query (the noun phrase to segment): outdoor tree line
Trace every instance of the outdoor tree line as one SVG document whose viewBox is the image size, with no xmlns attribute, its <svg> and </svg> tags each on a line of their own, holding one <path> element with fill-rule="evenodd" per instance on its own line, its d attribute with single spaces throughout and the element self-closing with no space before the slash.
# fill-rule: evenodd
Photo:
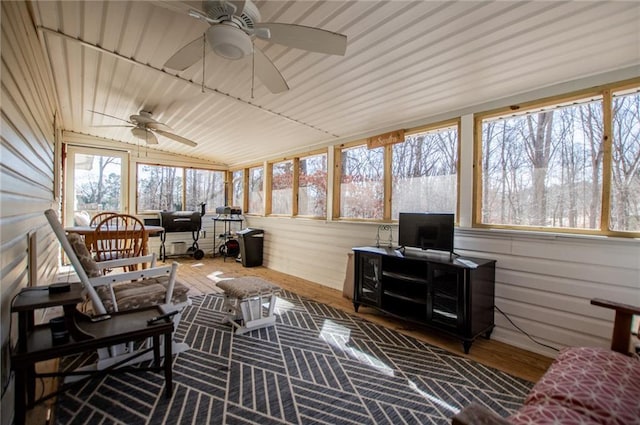
<svg viewBox="0 0 640 425">
<path fill-rule="evenodd" d="M 612 169 L 604 170 L 603 114 L 602 101 L 598 100 L 483 122 L 482 203 L 482 223 L 569 228 L 598 229 L 600 225 L 603 190 L 603 172 L 611 173 L 611 205 L 610 228 L 617 230 L 639 230 L 640 186 L 640 136 L 639 95 L 616 97 L 613 106 L 613 118 Z"/>
<path fill-rule="evenodd" d="M 98 156 L 93 156 L 92 168 L 87 175 L 87 180 L 76 186 L 76 197 L 77 203 L 76 210 L 81 211 L 119 211 L 121 199 L 121 178 L 119 173 L 111 172 L 107 171 L 110 166 L 114 166 L 120 167 L 120 158 L 96 155 Z"/>
<path fill-rule="evenodd" d="M 457 186 L 458 136 L 456 128 L 444 128 L 436 131 L 405 136 L 405 141 L 393 145 L 392 154 L 392 175 L 391 179 L 392 191 L 392 218 L 397 218 L 400 212 L 456 212 Z M 341 217 L 382 219 L 384 204 L 384 147 L 369 149 L 364 145 L 342 151 L 341 198 Z"/>
</svg>

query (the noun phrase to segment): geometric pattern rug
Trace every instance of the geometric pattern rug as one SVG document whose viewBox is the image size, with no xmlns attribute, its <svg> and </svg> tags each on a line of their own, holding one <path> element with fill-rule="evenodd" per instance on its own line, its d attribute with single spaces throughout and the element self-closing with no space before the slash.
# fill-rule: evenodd
<svg viewBox="0 0 640 425">
<path fill-rule="evenodd" d="M 174 391 L 171 399 L 165 398 L 163 374 L 150 372 L 115 374 L 94 379 L 61 395 L 56 404 L 56 423 L 121 424 L 258 424 L 262 425 L 291 424 L 449 424 L 452 416 L 473 400 L 506 417 L 519 408 L 532 386 L 529 382 L 454 354 L 321 303 L 282 289 L 275 304 L 276 325 L 239 335 L 233 334 L 231 325 L 223 323 L 223 298 L 219 293 L 193 297 L 192 305 L 185 308 L 175 339 L 190 344 L 191 349 L 174 356 L 173 373 Z"/>
</svg>

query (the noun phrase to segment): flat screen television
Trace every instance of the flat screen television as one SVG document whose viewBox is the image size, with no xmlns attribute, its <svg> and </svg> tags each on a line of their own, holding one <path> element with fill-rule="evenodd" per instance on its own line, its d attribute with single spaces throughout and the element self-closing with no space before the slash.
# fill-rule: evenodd
<svg viewBox="0 0 640 425">
<path fill-rule="evenodd" d="M 411 247 L 426 250 L 430 250 L 445 251 L 452 254 L 454 249 L 454 214 L 448 213 L 401 213 L 399 215 L 399 228 L 398 243 L 401 248 Z"/>
</svg>

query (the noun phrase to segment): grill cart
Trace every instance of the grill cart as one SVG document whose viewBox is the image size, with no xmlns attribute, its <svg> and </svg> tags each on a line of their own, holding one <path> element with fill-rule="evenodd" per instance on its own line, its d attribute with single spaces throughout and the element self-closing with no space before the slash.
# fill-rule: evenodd
<svg viewBox="0 0 640 425">
<path fill-rule="evenodd" d="M 204 258 L 204 251 L 199 248 L 198 241 L 202 225 L 202 218 L 205 214 L 205 209 L 206 203 L 201 203 L 201 212 L 193 211 L 178 211 L 168 212 L 164 211 L 159 213 L 160 225 L 165 229 L 161 236 L 160 260 L 164 260 L 167 258 L 165 242 L 167 233 L 191 232 L 192 236 L 192 245 L 187 249 L 186 254 L 198 260 Z M 180 256 L 185 254 L 173 253 L 172 255 Z"/>
</svg>

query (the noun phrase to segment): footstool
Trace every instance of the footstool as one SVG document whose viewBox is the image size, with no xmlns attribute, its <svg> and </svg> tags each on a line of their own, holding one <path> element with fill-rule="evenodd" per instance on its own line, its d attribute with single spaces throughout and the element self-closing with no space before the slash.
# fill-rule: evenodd
<svg viewBox="0 0 640 425">
<path fill-rule="evenodd" d="M 224 321 L 231 323 L 235 328 L 235 334 L 243 334 L 252 330 L 266 327 L 275 324 L 276 318 L 274 314 L 274 310 L 276 301 L 276 295 L 280 288 L 279 287 L 259 278 L 251 277 L 244 277 L 224 281 L 217 283 L 217 286 L 224 291 L 225 297 L 225 302 L 223 307 L 227 314 Z M 269 303 L 266 308 L 262 308 L 265 303 Z"/>
</svg>

